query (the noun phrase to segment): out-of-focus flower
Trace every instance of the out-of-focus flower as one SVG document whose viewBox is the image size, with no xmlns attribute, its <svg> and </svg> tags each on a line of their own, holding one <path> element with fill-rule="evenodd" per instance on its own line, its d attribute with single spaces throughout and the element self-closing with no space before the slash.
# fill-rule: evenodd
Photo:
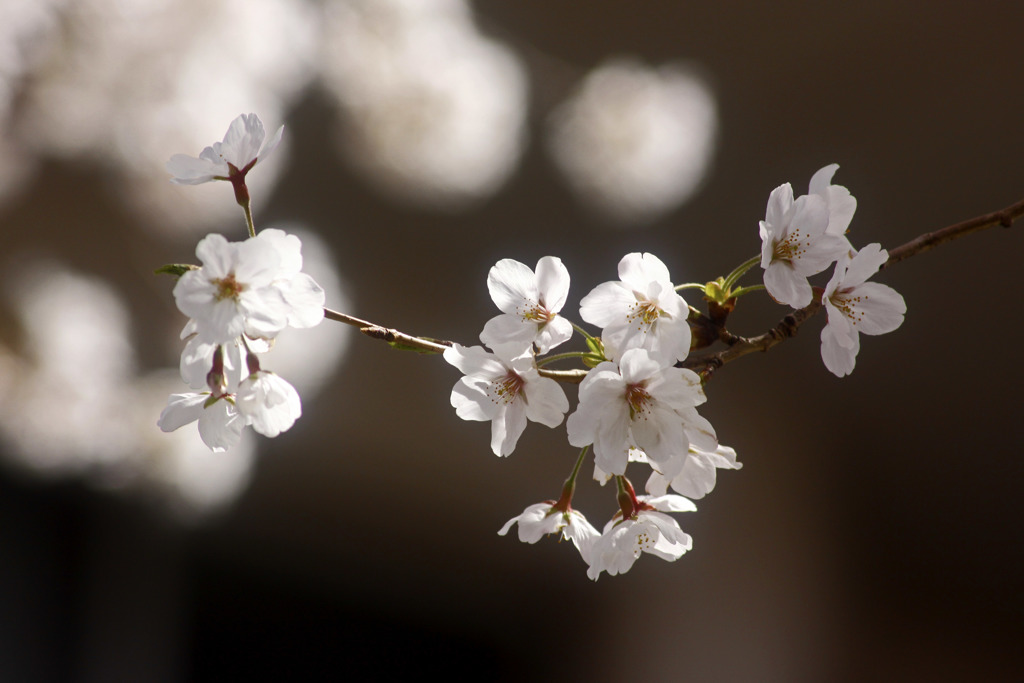
<svg viewBox="0 0 1024 683">
<path fill-rule="evenodd" d="M 568 340 L 573 332 L 571 323 L 558 315 L 565 303 L 569 287 L 569 273 L 559 258 L 547 256 L 538 261 L 535 273 L 524 264 L 511 259 L 500 260 L 489 272 L 487 282 L 492 300 L 503 313 L 487 322 L 480 336 L 481 342 L 493 348 L 500 344 L 517 343 L 524 345 L 535 344 L 541 354 Z"/>
<path fill-rule="evenodd" d="M 691 332 L 687 319 L 690 312 L 685 301 L 675 290 L 666 266 L 653 254 L 630 253 L 623 257 L 618 266 L 620 281 L 607 282 L 597 286 L 581 301 L 580 315 L 586 321 L 602 328 L 601 338 L 609 358 L 616 358 L 629 349 L 642 348 L 670 364 L 688 357 L 691 341 Z"/>
<path fill-rule="evenodd" d="M 837 264 L 835 271 L 822 296 L 828 316 L 828 322 L 821 334 L 821 354 L 826 367 L 839 378 L 852 373 L 859 348 L 859 334 L 878 335 L 893 331 L 902 324 L 907 309 L 903 297 L 889 286 L 867 281 L 888 258 L 888 253 L 876 242 L 860 250 L 853 258 L 845 257 Z"/>
<path fill-rule="evenodd" d="M 451 402 L 459 417 L 465 420 L 492 422 L 491 450 L 498 456 L 506 456 L 512 453 L 528 419 L 552 427 L 559 425 L 569 407 L 566 397 L 558 383 L 538 374 L 532 352 L 520 346 L 518 353 L 510 346 L 496 348 L 493 354 L 480 347 L 466 347 L 456 344 L 443 352 L 444 359 L 466 375 L 453 388 Z"/>
<path fill-rule="evenodd" d="M 620 58 L 604 64 L 588 75 L 576 93 L 553 113 L 548 124 L 548 148 L 572 188 L 587 205 L 612 222 L 627 225 L 650 221 L 681 205 L 692 196 L 704 178 L 713 153 L 717 127 L 716 98 L 704 82 L 689 69 L 674 64 L 655 69 Z"/>
<path fill-rule="evenodd" d="M 526 135 L 527 73 L 514 52 L 478 32 L 466 0 L 336 0 L 327 4 L 323 39 L 322 76 L 327 92 L 334 96 L 343 114 L 339 122 L 339 139 L 350 162 L 386 192 L 420 204 L 448 209 L 465 208 L 494 193 L 516 169 Z"/>
</svg>

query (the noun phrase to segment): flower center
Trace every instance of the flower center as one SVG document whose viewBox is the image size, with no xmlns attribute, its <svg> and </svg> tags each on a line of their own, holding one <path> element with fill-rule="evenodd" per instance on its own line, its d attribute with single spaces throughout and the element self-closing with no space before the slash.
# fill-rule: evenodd
<svg viewBox="0 0 1024 683">
<path fill-rule="evenodd" d="M 495 403 L 503 403 L 508 404 L 514 401 L 522 391 L 525 384 L 523 378 L 512 370 L 509 370 L 505 377 L 491 383 L 490 388 L 493 395 L 491 400 Z"/>
<path fill-rule="evenodd" d="M 237 282 L 233 272 L 221 279 L 212 279 L 211 282 L 216 288 L 215 299 L 218 301 L 237 298 L 239 294 L 247 288 L 245 284 Z"/>
<path fill-rule="evenodd" d="M 540 303 L 536 303 L 531 308 L 524 310 L 521 309 L 519 314 L 524 321 L 534 322 L 540 325 L 544 325 L 554 319 L 555 314 L 549 311 Z"/>
<path fill-rule="evenodd" d="M 647 415 L 651 410 L 653 400 L 642 384 L 632 384 L 627 386 L 625 396 L 629 408 L 631 421 L 640 418 L 647 419 Z"/>
<path fill-rule="evenodd" d="M 638 557 L 642 552 L 647 551 L 656 545 L 656 539 L 652 537 L 650 533 L 645 529 L 638 532 L 636 536 L 636 546 L 633 550 L 634 557 Z"/>
<path fill-rule="evenodd" d="M 849 319 L 852 325 L 854 325 L 863 320 L 864 314 L 858 307 L 867 299 L 863 296 L 849 296 L 850 290 L 845 291 L 837 290 L 828 300 Z"/>
<path fill-rule="evenodd" d="M 660 310 L 655 302 L 647 300 L 639 300 L 629 308 L 626 318 L 628 323 L 637 323 L 637 329 L 645 331 L 649 330 L 664 312 Z"/>
<path fill-rule="evenodd" d="M 775 244 L 773 251 L 773 260 L 779 260 L 790 261 L 801 258 L 806 253 L 807 249 L 806 244 L 801 244 L 802 237 L 800 229 L 797 229 Z"/>
</svg>

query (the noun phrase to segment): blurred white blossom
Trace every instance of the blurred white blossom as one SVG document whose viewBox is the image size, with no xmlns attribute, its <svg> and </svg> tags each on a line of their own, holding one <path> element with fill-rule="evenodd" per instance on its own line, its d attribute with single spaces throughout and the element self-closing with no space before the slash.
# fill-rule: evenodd
<svg viewBox="0 0 1024 683">
<path fill-rule="evenodd" d="M 672 64 L 655 69 L 623 58 L 609 61 L 589 74 L 574 94 L 550 115 L 547 144 L 554 160 L 572 188 L 586 204 L 614 224 L 629 225 L 649 221 L 677 207 L 691 197 L 704 178 L 713 153 L 717 127 L 716 103 L 712 92 L 702 80 L 686 68 Z"/>
<path fill-rule="evenodd" d="M 496 192 L 515 168 L 523 147 L 527 91 L 526 72 L 513 52 L 478 33 L 465 0 L 335 0 L 328 5 L 324 24 L 322 80 L 344 113 L 339 136 L 349 159 L 378 185 L 393 194 L 423 204 L 456 208 Z"/>
</svg>

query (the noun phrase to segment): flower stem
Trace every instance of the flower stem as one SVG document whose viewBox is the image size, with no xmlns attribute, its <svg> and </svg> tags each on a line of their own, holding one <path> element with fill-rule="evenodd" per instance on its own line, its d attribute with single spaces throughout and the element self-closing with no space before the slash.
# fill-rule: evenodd
<svg viewBox="0 0 1024 683">
<path fill-rule="evenodd" d="M 763 290 L 767 288 L 762 284 L 757 284 L 759 285 L 754 285 L 743 287 L 738 288 L 732 291 L 732 297 L 738 297 L 750 292 Z"/>
<path fill-rule="evenodd" d="M 248 232 L 250 237 L 255 237 L 256 235 L 251 209 L 251 202 L 246 198 L 244 202 L 240 202 L 245 214 L 246 221 Z"/>
<path fill-rule="evenodd" d="M 733 270 L 725 279 L 723 285 L 723 289 L 727 291 L 748 271 L 753 267 L 761 262 L 761 255 L 757 255 L 749 259 Z"/>
<path fill-rule="evenodd" d="M 584 458 L 590 447 L 590 445 L 583 447 L 579 455 L 571 473 L 564 483 L 561 496 L 553 508 L 567 511 L 571 508 L 570 504 L 574 493 L 576 479 Z"/>
<path fill-rule="evenodd" d="M 605 360 L 590 352 L 566 352 L 564 353 L 558 354 L 546 357 L 537 361 L 536 364 L 539 367 L 555 361 L 571 358 L 582 358 L 600 362 Z"/>
<path fill-rule="evenodd" d="M 571 321 L 569 321 L 573 328 L 587 339 L 590 340 L 594 340 L 595 338 L 579 325 Z"/>
<path fill-rule="evenodd" d="M 685 289 L 694 289 L 705 290 L 706 285 L 699 283 L 686 283 L 675 286 L 674 290 L 679 291 Z"/>
</svg>

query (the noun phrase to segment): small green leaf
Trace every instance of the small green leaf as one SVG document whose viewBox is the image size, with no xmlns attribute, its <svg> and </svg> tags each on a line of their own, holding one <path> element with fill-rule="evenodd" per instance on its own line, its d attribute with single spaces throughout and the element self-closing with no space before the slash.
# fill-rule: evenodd
<svg viewBox="0 0 1024 683">
<path fill-rule="evenodd" d="M 407 344 L 397 340 L 387 342 L 391 348 L 402 351 L 411 351 L 423 354 L 433 355 L 441 353 L 440 351 L 433 350 Z"/>
</svg>

